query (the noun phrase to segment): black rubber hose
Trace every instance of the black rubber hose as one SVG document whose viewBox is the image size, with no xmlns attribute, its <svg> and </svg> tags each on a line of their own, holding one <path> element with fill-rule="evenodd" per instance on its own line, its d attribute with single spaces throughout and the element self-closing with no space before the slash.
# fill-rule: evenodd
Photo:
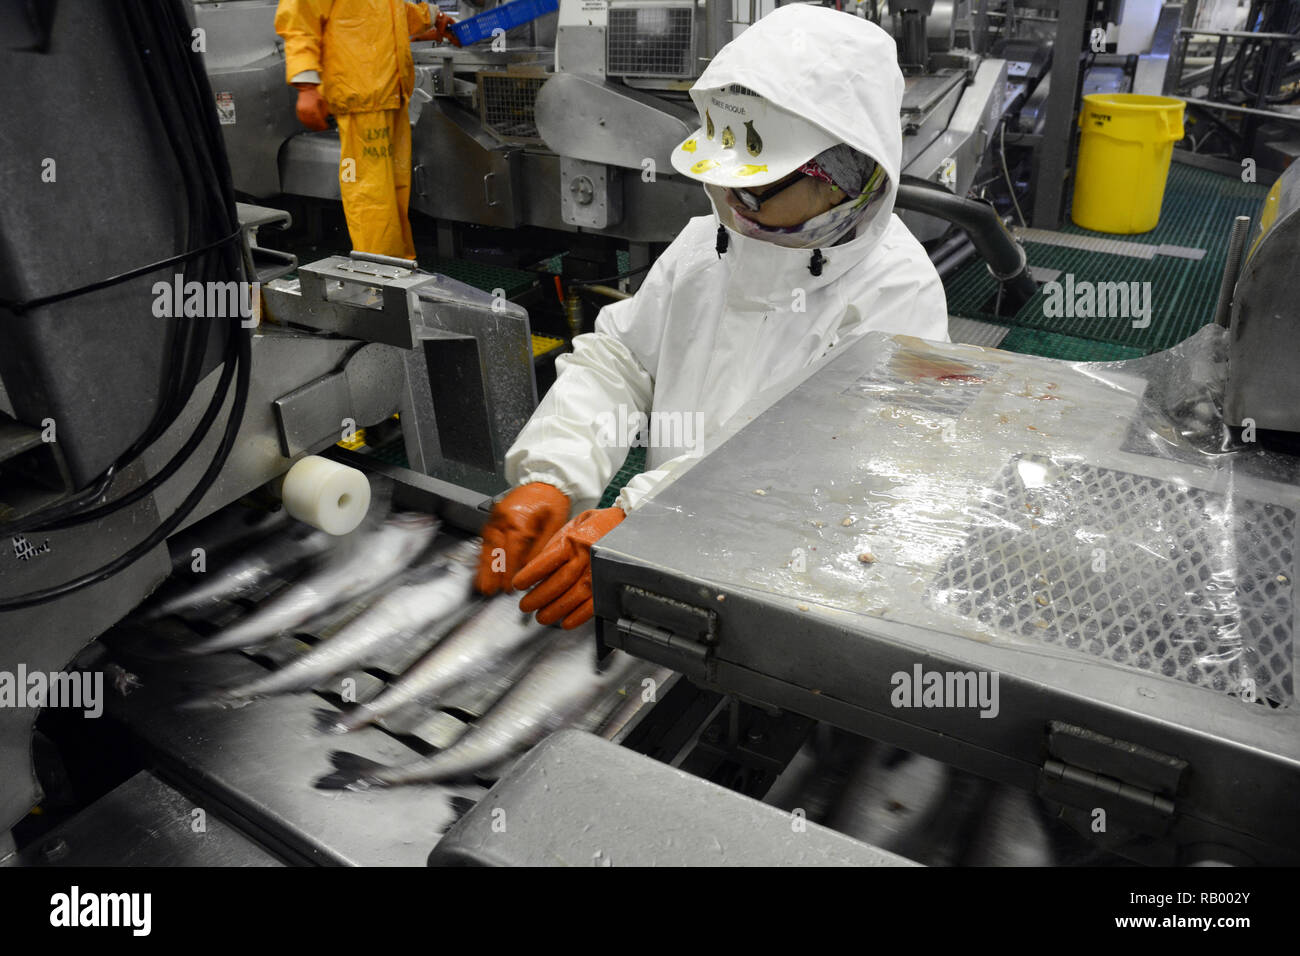
<svg viewBox="0 0 1300 956">
<path fill-rule="evenodd" d="M 958 232 L 927 253 L 932 263 L 937 263 L 943 260 L 959 248 L 968 245 L 970 241 L 968 236 L 963 232 Z"/>
<path fill-rule="evenodd" d="M 173 513 L 142 541 L 106 565 L 55 586 L 13 597 L 0 598 L 0 612 L 16 610 L 45 603 L 106 580 L 146 555 L 166 539 L 194 509 L 215 482 L 226 462 L 238 436 L 250 389 L 250 337 L 245 329 L 231 329 L 236 341 L 237 377 L 233 405 L 220 442 L 212 460 L 194 488 Z"/>
<path fill-rule="evenodd" d="M 959 247 L 944 258 L 934 261 L 935 268 L 941 278 L 945 278 L 959 268 L 968 260 L 976 254 L 974 247 L 968 240 L 963 246 Z"/>
<path fill-rule="evenodd" d="M 1024 249 L 1009 232 L 994 208 L 984 203 L 956 196 L 939 186 L 926 186 L 903 183 L 898 186 L 895 207 L 941 218 L 963 229 L 969 236 L 977 252 L 986 262 L 990 272 L 1003 286 L 1003 302 L 1013 311 L 1017 310 L 1036 293 L 1037 285 L 1030 272 Z"/>
</svg>

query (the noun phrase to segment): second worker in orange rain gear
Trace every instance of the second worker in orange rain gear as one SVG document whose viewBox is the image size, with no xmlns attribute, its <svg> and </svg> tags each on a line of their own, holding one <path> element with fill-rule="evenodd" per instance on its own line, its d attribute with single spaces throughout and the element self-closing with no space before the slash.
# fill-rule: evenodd
<svg viewBox="0 0 1300 956">
<path fill-rule="evenodd" d="M 353 250 L 414 260 L 415 252 L 408 215 L 411 174 L 411 136 L 407 108 L 414 84 L 414 68 L 409 43 L 415 34 L 420 39 L 449 39 L 450 18 L 439 12 L 435 17 L 427 4 L 393 0 L 279 0 L 274 27 L 285 43 L 287 81 L 298 90 L 297 116 L 308 129 L 325 130 L 329 113 L 336 115 L 341 146 L 340 189 Z"/>
</svg>

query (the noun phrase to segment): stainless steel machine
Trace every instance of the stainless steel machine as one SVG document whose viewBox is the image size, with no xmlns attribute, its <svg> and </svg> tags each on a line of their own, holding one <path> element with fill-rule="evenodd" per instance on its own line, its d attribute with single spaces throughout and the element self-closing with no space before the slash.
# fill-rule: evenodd
<svg viewBox="0 0 1300 956">
<path fill-rule="evenodd" d="M 1257 429 L 1289 433 L 1300 431 L 1300 403 L 1286 361 L 1295 327 L 1295 311 L 1287 277 L 1300 251 L 1300 167 L 1292 166 L 1272 186 L 1257 225 L 1241 259 L 1229 265 L 1237 269 L 1230 299 L 1231 372 L 1225 397 L 1225 410 L 1229 424 L 1241 426 L 1249 422 Z"/>
<path fill-rule="evenodd" d="M 527 315 L 523 310 L 447 278 L 400 265 L 336 258 L 301 267 L 295 280 L 273 279 L 266 284 L 263 323 L 250 337 L 251 383 L 235 446 L 215 480 L 174 534 L 246 496 L 264 494 L 296 461 L 336 445 L 349 432 L 400 416 L 404 452 L 421 477 L 469 507 L 506 488 L 502 456 L 536 404 Z M 90 524 L 12 534 L 14 559 L 0 563 L 0 593 L 5 599 L 54 584 L 115 559 L 177 509 L 211 459 L 230 407 L 184 467 L 144 498 Z M 145 556 L 103 582 L 48 604 L 0 612 L 0 671 L 56 672 L 89 642 L 135 607 L 173 571 L 166 543 L 160 543 Z M 0 762 L 16 771 L 0 774 L 0 820 L 11 825 L 39 799 L 29 767 L 34 710 L 0 708 Z M 176 422 L 123 477 L 130 488 L 158 473 L 197 429 L 222 374 L 215 369 L 202 380 Z M 6 496 L 11 502 L 28 459 L 52 454 L 39 434 L 6 417 Z M 27 409 L 32 396 L 12 396 Z"/>
<path fill-rule="evenodd" d="M 593 567 L 602 642 L 672 667 L 703 686 L 831 723 L 1040 794 L 1103 846 L 1144 862 L 1294 863 L 1300 856 L 1300 830 L 1290 809 L 1300 791 L 1296 698 L 1296 538 L 1300 499 L 1296 459 L 1229 442 L 1214 404 L 1224 385 L 1229 347 L 1222 329 L 1210 326 L 1172 351 L 1125 363 L 1077 366 L 1031 357 L 870 333 L 769 408 L 744 410 L 753 421 L 647 502 L 597 546 Z"/>
<path fill-rule="evenodd" d="M 411 107 L 414 158 L 412 208 L 444 224 L 442 252 L 453 249 L 450 222 L 512 228 L 529 225 L 629 241 L 635 267 L 648 261 L 649 244 L 670 242 L 690 217 L 709 213 L 707 201 L 698 186 L 674 174 L 668 154 L 696 125 L 695 113 L 686 92 L 712 56 L 745 21 L 733 20 L 730 3 L 671 0 L 562 0 L 558 14 L 536 21 L 529 36 L 509 39 L 502 50 L 484 42 L 465 49 L 414 43 L 417 83 Z M 208 71 L 218 100 L 236 188 L 263 199 L 280 192 L 326 199 L 338 198 L 336 133 L 305 133 L 296 128 L 273 27 L 274 0 L 194 1 L 194 19 L 209 32 Z M 900 39 L 900 59 L 906 66 L 903 172 L 966 196 L 986 155 L 1008 99 L 1006 62 L 960 47 L 970 35 L 969 1 L 905 4 L 882 24 Z M 904 218 L 923 241 L 941 235 L 949 224 L 921 213 L 905 213 Z"/>
</svg>

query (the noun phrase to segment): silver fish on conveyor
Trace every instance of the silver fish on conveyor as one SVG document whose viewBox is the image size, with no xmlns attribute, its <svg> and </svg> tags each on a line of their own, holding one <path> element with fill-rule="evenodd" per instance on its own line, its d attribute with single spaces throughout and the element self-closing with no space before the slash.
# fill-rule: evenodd
<svg viewBox="0 0 1300 956">
<path fill-rule="evenodd" d="M 363 535 L 330 560 L 323 568 L 278 594 L 244 620 L 187 650 L 190 654 L 203 654 L 255 645 L 301 624 L 319 613 L 362 595 L 405 570 L 428 546 L 436 534 L 438 523 L 432 516 L 415 513 L 400 513 L 389 517 L 379 529 Z"/>
<path fill-rule="evenodd" d="M 236 598 L 253 591 L 274 575 L 321 555 L 337 542 L 337 538 L 323 531 L 311 530 L 308 534 L 283 533 L 275 534 L 270 541 L 254 547 L 225 566 L 207 576 L 207 581 L 156 606 L 146 616 L 150 620 L 194 610 Z"/>
<path fill-rule="evenodd" d="M 351 753 L 336 751 L 330 755 L 335 771 L 314 783 L 318 789 L 347 789 L 359 791 L 412 783 L 428 783 L 460 779 L 490 767 L 530 747 L 578 715 L 604 690 L 614 685 L 629 661 L 619 650 L 604 672 L 598 672 L 595 666 L 592 626 L 548 636 L 546 646 L 526 675 L 452 746 L 427 758 L 406 765 L 386 766 Z"/>
<path fill-rule="evenodd" d="M 389 715 L 406 705 L 418 702 L 432 703 L 442 692 L 484 672 L 546 632 L 548 626 L 538 624 L 533 615 L 519 612 L 517 595 L 506 594 L 493 599 L 440 642 L 398 680 L 374 699 L 358 706 L 339 718 L 330 730 L 339 733 L 351 731 Z"/>
<path fill-rule="evenodd" d="M 473 569 L 451 561 L 447 566 L 423 570 L 426 578 L 398 586 L 345 625 L 335 634 L 281 668 L 255 680 L 218 694 L 217 701 L 228 703 L 311 688 L 322 681 L 368 659 L 392 644 L 409 639 L 436 626 L 439 621 L 452 615 L 473 599 Z"/>
</svg>

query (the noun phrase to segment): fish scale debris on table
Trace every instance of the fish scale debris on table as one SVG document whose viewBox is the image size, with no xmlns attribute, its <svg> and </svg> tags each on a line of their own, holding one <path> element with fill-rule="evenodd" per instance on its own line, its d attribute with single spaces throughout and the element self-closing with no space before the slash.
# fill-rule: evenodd
<svg viewBox="0 0 1300 956">
<path fill-rule="evenodd" d="M 424 552 L 436 535 L 439 524 L 431 515 L 403 512 L 392 515 L 376 530 L 361 533 L 328 559 L 325 566 L 281 592 L 240 622 L 187 649 L 189 654 L 203 654 L 252 646 L 293 628 L 332 607 L 338 606 L 369 591 L 400 574 Z"/>
<path fill-rule="evenodd" d="M 419 703 L 431 705 L 441 693 L 467 680 L 481 675 L 547 632 L 547 626 L 538 624 L 532 615 L 518 611 L 516 595 L 506 594 L 488 601 L 485 606 L 435 646 L 397 681 L 373 700 L 359 705 L 338 719 L 330 729 L 339 733 L 351 731 L 385 717 L 410 704 Z"/>
<path fill-rule="evenodd" d="M 603 671 L 596 668 L 592 626 L 549 634 L 537 658 L 523 678 L 452 746 L 427 758 L 404 765 L 389 766 L 340 750 L 331 754 L 334 771 L 316 781 L 315 787 L 326 790 L 345 789 L 360 791 L 413 783 L 431 783 L 462 779 L 495 766 L 530 747 L 581 714 L 603 691 L 613 688 L 630 661 L 622 651 L 613 651 Z"/>
</svg>

